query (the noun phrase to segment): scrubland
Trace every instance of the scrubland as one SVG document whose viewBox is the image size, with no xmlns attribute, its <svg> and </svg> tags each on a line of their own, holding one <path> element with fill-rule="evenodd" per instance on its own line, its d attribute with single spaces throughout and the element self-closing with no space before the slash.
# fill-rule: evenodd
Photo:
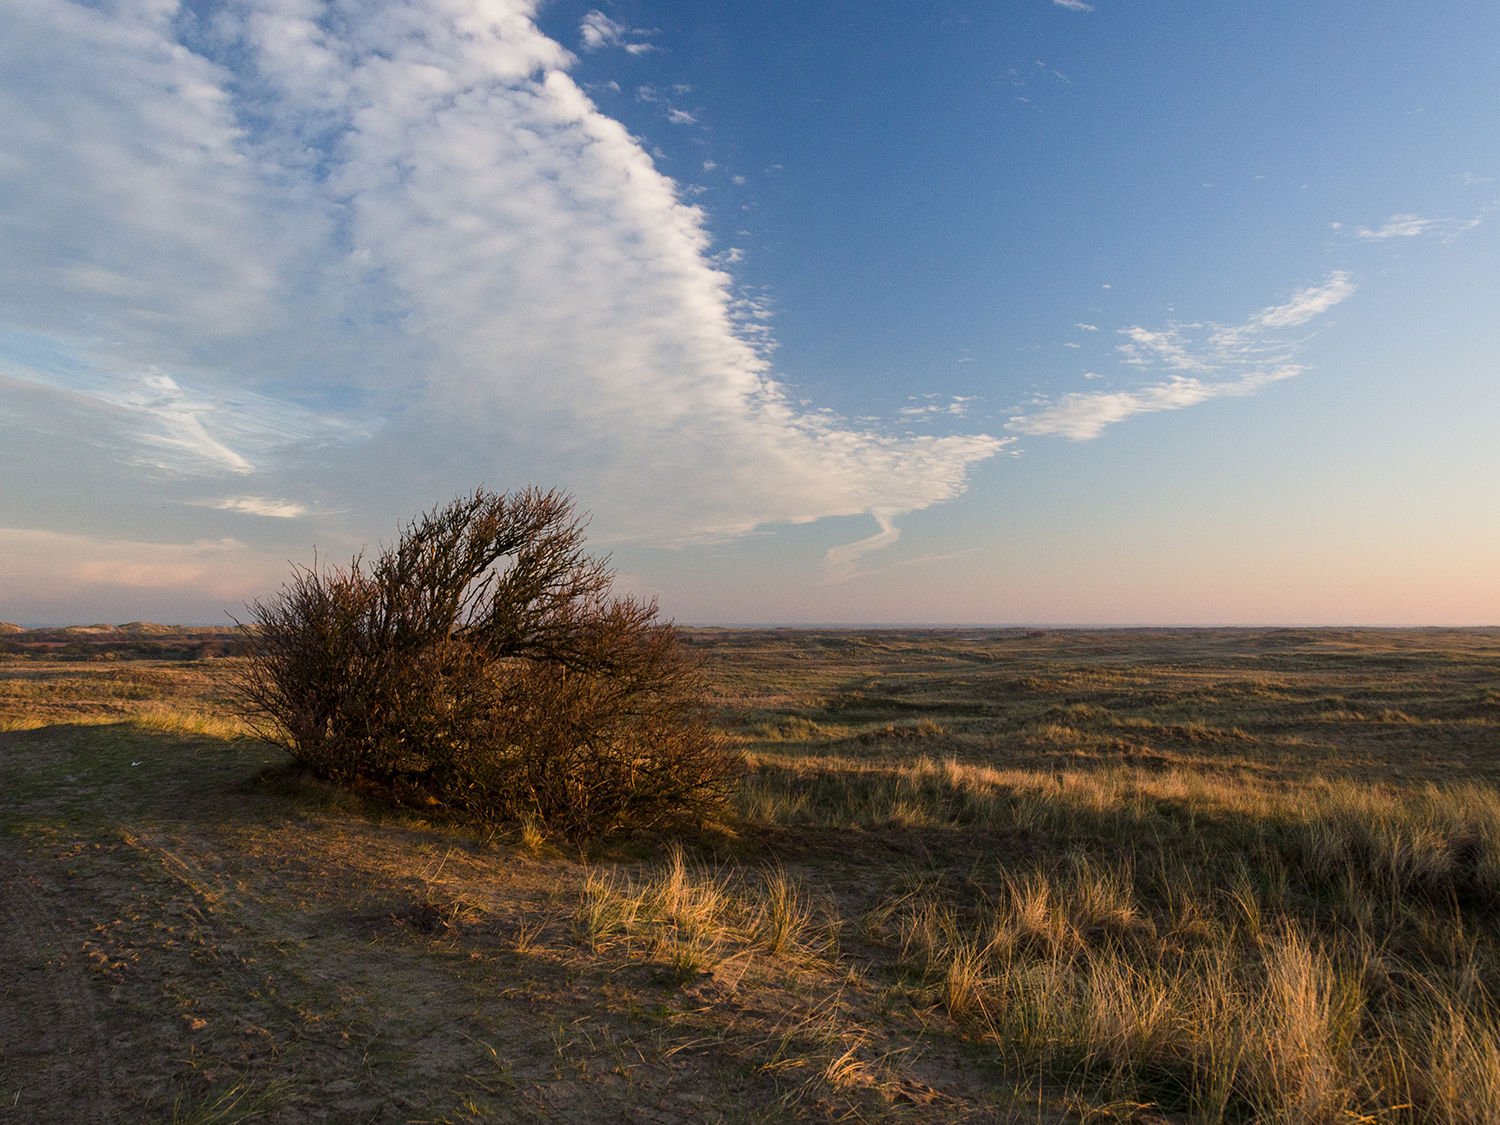
<svg viewBox="0 0 1500 1125">
<path fill-rule="evenodd" d="M 0 930 L 0 1113 L 18 1121 L 782 1121 L 1495 1122 L 1500 1114 L 1500 631 L 688 631 L 745 772 L 722 816 L 581 851 L 527 824 L 462 827 L 434 807 L 402 807 L 308 779 L 244 733 L 233 711 L 234 661 L 79 663 L 18 658 L 0 664 L 0 776 L 5 924 Z"/>
</svg>

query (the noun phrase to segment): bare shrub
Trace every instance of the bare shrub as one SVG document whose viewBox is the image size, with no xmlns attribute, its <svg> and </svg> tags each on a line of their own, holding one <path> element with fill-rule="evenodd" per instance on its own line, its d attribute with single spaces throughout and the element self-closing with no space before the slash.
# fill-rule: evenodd
<svg viewBox="0 0 1500 1125">
<path fill-rule="evenodd" d="M 685 655 L 673 626 L 658 621 L 656 602 L 613 597 L 607 563 L 584 554 L 583 526 L 566 495 L 532 488 L 509 496 L 478 490 L 414 521 L 370 564 L 357 555 L 347 567 L 298 568 L 278 596 L 250 606 L 248 671 L 240 685 L 258 734 L 329 779 L 379 785 L 399 794 L 415 793 L 476 818 L 532 819 L 573 838 L 595 836 L 722 803 L 733 765 L 707 721 L 696 664 Z"/>
</svg>

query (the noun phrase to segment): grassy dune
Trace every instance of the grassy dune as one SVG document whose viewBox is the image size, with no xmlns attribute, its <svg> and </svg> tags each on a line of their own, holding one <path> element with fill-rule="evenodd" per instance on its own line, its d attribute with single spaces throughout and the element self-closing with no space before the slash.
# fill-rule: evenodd
<svg viewBox="0 0 1500 1125">
<path fill-rule="evenodd" d="M 938 1120 L 1248 1122 L 1490 1122 L 1500 1114 L 1500 631 L 741 631 L 691 630 L 746 774 L 724 817 L 671 838 L 634 838 L 582 856 L 523 824 L 477 830 L 444 823 L 440 810 L 391 808 L 286 772 L 269 749 L 247 740 L 228 706 L 234 660 L 98 666 L 18 659 L 0 666 L 0 771 L 11 885 L 3 1026 L 33 1028 L 0 1051 L 0 1099 L 31 1120 L 595 1121 Z"/>
</svg>

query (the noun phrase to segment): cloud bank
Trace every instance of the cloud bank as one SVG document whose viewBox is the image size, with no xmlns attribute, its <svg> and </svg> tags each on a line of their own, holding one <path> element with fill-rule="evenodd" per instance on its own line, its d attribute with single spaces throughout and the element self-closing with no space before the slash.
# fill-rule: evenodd
<svg viewBox="0 0 1500 1125">
<path fill-rule="evenodd" d="M 738 535 L 762 525 L 925 508 L 961 493 L 969 467 L 1004 444 L 988 435 L 896 436 L 798 406 L 775 380 L 756 313 L 712 254 L 705 219 L 620 124 L 602 113 L 566 72 L 574 57 L 539 31 L 526 0 L 240 0 L 188 7 L 154 0 L 5 0 L 7 32 L 0 53 L 0 255 L 0 406 L 43 398 L 150 488 L 231 498 L 219 510 L 276 522 L 347 510 L 349 535 L 388 532 L 391 520 L 483 481 L 498 489 L 533 481 L 570 487 L 595 514 L 596 537 L 670 544 Z M 624 45 L 638 33 L 591 11 L 579 29 L 585 50 Z"/>
<path fill-rule="evenodd" d="M 1058 435 L 1079 441 L 1095 439 L 1110 425 L 1136 414 L 1182 409 L 1215 398 L 1251 395 L 1268 384 L 1298 375 L 1306 369 L 1290 361 L 1298 343 L 1276 334 L 1276 330 L 1303 326 L 1348 297 L 1356 289 L 1346 272 L 1336 271 L 1323 284 L 1298 291 L 1284 304 L 1268 307 L 1238 326 L 1200 325 L 1175 326 L 1158 331 L 1135 325 L 1119 330 L 1125 341 L 1116 348 L 1126 366 L 1141 370 L 1167 370 L 1168 379 L 1128 390 L 1065 394 L 1054 402 L 1042 402 L 1036 412 L 1012 417 L 1005 426 L 1013 432 L 1036 435 Z"/>
<path fill-rule="evenodd" d="M 20 616 L 23 623 L 79 623 L 79 614 L 97 620 L 118 619 L 132 607 L 148 612 L 154 619 L 182 623 L 228 623 L 226 612 L 242 617 L 246 591 L 260 595 L 276 587 L 286 574 L 285 556 L 255 549 L 233 538 L 179 542 L 146 541 L 0 527 L 0 564 L 6 576 L 6 605 L 31 611 Z"/>
</svg>

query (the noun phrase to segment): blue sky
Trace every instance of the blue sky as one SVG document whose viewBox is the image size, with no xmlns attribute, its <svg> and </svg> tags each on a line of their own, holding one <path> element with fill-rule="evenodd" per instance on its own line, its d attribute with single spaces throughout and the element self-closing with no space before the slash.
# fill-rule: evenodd
<svg viewBox="0 0 1500 1125">
<path fill-rule="evenodd" d="M 1472 624 L 1500 622 L 1500 252 L 1500 11 L 1493 4 L 919 3 L 656 3 L 250 0 L 216 3 L 0 0 L 0 448 L 0 620 L 220 621 L 314 556 L 343 560 L 454 493 L 537 483 L 573 491 L 626 585 L 687 622 L 1301 623 Z"/>
</svg>

